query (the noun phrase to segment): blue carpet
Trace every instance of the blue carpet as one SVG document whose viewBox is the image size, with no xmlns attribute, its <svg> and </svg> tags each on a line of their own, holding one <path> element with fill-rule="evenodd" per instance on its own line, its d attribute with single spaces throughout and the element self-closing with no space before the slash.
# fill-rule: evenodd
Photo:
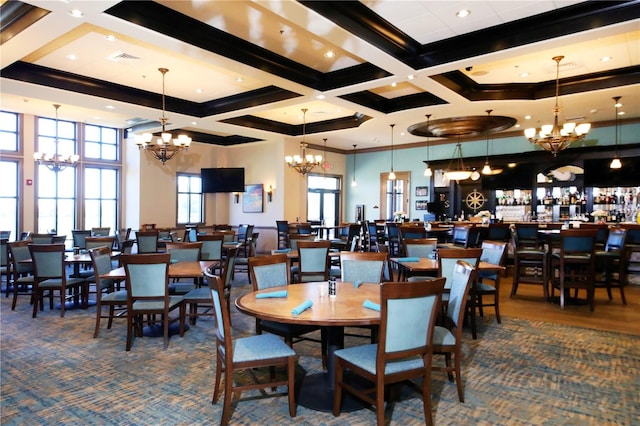
<svg viewBox="0 0 640 426">
<path fill-rule="evenodd" d="M 162 351 L 162 339 L 147 338 L 135 339 L 131 352 L 125 352 L 125 320 L 116 321 L 111 330 L 102 329 L 98 339 L 92 338 L 96 309 L 68 311 L 64 319 L 48 308 L 32 320 L 27 299 L 22 297 L 15 312 L 10 310 L 10 298 L 1 298 L 1 424 L 191 425 L 220 423 L 221 403 L 212 405 L 214 347 L 212 319 L 201 319 L 182 337 L 172 336 L 168 350 Z M 496 324 L 493 316 L 479 319 L 479 336 L 475 342 L 465 330 L 462 367 L 466 402 L 459 404 L 454 384 L 447 381 L 445 374 L 434 372 L 432 379 L 434 421 L 440 425 L 638 425 L 640 416 L 640 337 L 503 317 L 503 325 Z M 366 409 L 334 417 L 329 413 L 316 412 L 299 406 L 297 418 L 288 417 L 287 400 L 281 387 L 273 397 L 269 391 L 244 392 L 239 402 L 234 398 L 231 424 L 371 425 L 375 423 L 375 413 Z M 421 400 L 414 387 L 402 386 L 398 401 L 385 411 L 390 424 L 417 425 L 424 423 Z M 301 341 L 294 348 L 300 355 L 297 378 L 320 371 L 319 344 Z M 234 334 L 253 334 L 254 320 L 232 309 Z M 233 288 L 233 298 L 249 289 L 248 284 Z M 347 346 L 365 343 L 362 339 L 348 338 Z"/>
</svg>

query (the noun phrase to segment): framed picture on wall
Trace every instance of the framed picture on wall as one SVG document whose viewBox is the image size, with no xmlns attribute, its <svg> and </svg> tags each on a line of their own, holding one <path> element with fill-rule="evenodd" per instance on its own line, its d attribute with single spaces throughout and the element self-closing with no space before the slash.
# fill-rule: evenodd
<svg viewBox="0 0 640 426">
<path fill-rule="evenodd" d="M 430 189 L 426 186 L 417 186 L 415 189 L 415 196 L 418 197 L 424 197 L 428 196 L 428 189 Z"/>
<path fill-rule="evenodd" d="M 364 204 L 358 204 L 357 206 L 356 204 L 355 215 L 355 221 L 358 222 L 359 222 L 364 220 Z"/>
<path fill-rule="evenodd" d="M 263 212 L 263 184 L 252 184 L 245 186 L 245 191 L 243 194 L 243 201 L 242 199 L 244 213 L 259 213 Z"/>
<path fill-rule="evenodd" d="M 428 204 L 427 200 L 418 200 L 415 202 L 415 206 L 416 210 L 428 210 Z"/>
</svg>

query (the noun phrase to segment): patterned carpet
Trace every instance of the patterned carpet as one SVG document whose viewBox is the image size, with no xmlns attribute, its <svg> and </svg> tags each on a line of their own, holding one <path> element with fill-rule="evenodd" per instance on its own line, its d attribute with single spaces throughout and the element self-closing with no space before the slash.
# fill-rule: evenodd
<svg viewBox="0 0 640 426">
<path fill-rule="evenodd" d="M 221 404 L 210 404 L 214 376 L 212 366 L 214 360 L 213 325 L 210 319 L 202 319 L 182 337 L 173 337 L 167 351 L 162 351 L 162 340 L 151 338 L 135 339 L 131 352 L 125 352 L 125 331 L 122 319 L 110 330 L 102 329 L 99 338 L 92 339 L 95 309 L 69 311 L 62 320 L 58 311 L 45 311 L 32 320 L 28 303 L 24 297 L 15 312 L 10 311 L 9 299 L 1 297 L 1 424 L 191 425 L 220 423 Z M 640 425 L 640 337 L 509 318 L 504 318 L 502 326 L 495 323 L 493 315 L 480 320 L 478 341 L 471 340 L 470 333 L 465 332 L 463 370 L 466 403 L 458 403 L 455 385 L 447 381 L 444 373 L 434 373 L 432 380 L 434 419 L 438 425 Z M 234 399 L 231 424 L 251 424 L 368 425 L 376 423 L 374 413 L 367 409 L 342 414 L 337 419 L 330 413 L 317 412 L 298 406 L 298 416 L 292 420 L 288 415 L 287 401 L 281 388 L 276 397 L 258 391 L 243 393 L 240 401 Z M 402 386 L 398 401 L 385 411 L 389 424 L 416 425 L 424 423 L 420 398 L 414 387 Z M 300 355 L 297 377 L 320 371 L 319 344 L 302 341 L 294 347 Z M 253 333 L 254 320 L 233 310 L 234 334 Z M 234 288 L 234 297 L 250 289 L 245 283 Z M 347 346 L 363 343 L 362 339 L 348 338 Z"/>
</svg>

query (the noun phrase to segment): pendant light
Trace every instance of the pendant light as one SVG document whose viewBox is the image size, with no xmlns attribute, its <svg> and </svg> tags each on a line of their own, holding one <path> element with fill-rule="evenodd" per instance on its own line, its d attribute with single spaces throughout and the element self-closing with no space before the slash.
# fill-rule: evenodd
<svg viewBox="0 0 640 426">
<path fill-rule="evenodd" d="M 621 99 L 620 95 L 612 98 L 614 100 L 615 104 L 614 103 L 616 113 L 615 114 L 615 158 L 611 161 L 610 166 L 611 169 L 619 169 L 623 166 L 619 158 L 618 148 L 619 134 L 620 130 L 619 129 L 619 118 L 620 114 L 618 110 L 622 105 L 619 101 Z"/>
<path fill-rule="evenodd" d="M 394 151 L 393 144 L 393 131 L 395 124 L 390 124 L 391 132 L 391 170 L 388 176 L 389 181 L 390 180 L 395 180 L 396 176 L 394 172 L 393 163 L 393 155 Z"/>
<path fill-rule="evenodd" d="M 353 177 L 351 185 L 352 187 L 356 187 L 357 186 L 356 175 L 356 150 L 357 144 L 353 144 Z"/>
<path fill-rule="evenodd" d="M 430 149 L 429 142 L 429 134 L 427 134 L 427 142 L 426 140 L 427 148 L 427 154 L 426 167 L 424 171 L 424 176 L 429 177 L 433 176 L 432 175 L 432 171 L 430 167 L 429 166 L 429 147 Z M 429 133 L 429 122 L 431 114 L 426 114 L 427 120 L 427 130 Z"/>
<path fill-rule="evenodd" d="M 454 180 L 457 182 L 461 180 L 465 180 L 470 178 L 472 173 L 471 170 L 467 169 L 464 165 L 462 157 L 462 150 L 461 145 L 459 140 L 461 138 L 458 134 L 458 141 L 455 147 L 453 155 L 446 172 L 445 171 L 445 176 L 450 180 Z"/>
<path fill-rule="evenodd" d="M 486 110 L 487 114 L 486 138 L 486 153 L 485 162 L 484 166 L 482 170 L 482 174 L 486 175 L 490 175 L 492 172 L 491 168 L 488 161 L 489 145 L 489 137 L 490 115 L 492 111 L 493 110 Z"/>
</svg>

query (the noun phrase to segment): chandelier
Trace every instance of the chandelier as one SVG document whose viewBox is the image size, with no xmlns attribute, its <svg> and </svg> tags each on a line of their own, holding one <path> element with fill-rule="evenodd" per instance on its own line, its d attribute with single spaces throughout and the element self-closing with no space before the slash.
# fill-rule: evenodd
<svg viewBox="0 0 640 426">
<path fill-rule="evenodd" d="M 610 166 L 611 169 L 619 169 L 623 166 L 619 158 L 618 147 L 618 143 L 620 131 L 619 126 L 619 118 L 620 114 L 618 109 L 623 105 L 618 101 L 621 99 L 620 95 L 612 98 L 614 101 L 615 111 L 615 158 L 611 161 Z"/>
<path fill-rule="evenodd" d="M 572 122 L 566 123 L 561 127 L 559 126 L 558 117 L 560 109 L 558 101 L 559 95 L 559 74 L 560 62 L 565 56 L 556 56 L 552 58 L 556 63 L 556 79 L 555 106 L 553 110 L 554 118 L 553 124 L 542 125 L 539 134 L 536 128 L 527 128 L 524 133 L 531 143 L 535 143 L 556 156 L 558 152 L 568 148 L 574 142 L 583 139 L 590 129 L 590 123 L 582 123 L 578 125 Z"/>
<path fill-rule="evenodd" d="M 181 134 L 174 138 L 172 134 L 167 132 L 165 128 L 168 119 L 165 115 L 165 75 L 169 70 L 166 68 L 158 68 L 162 76 L 162 117 L 160 117 L 162 128 L 160 137 L 153 143 L 153 133 L 145 133 L 140 137 L 136 137 L 136 142 L 139 149 L 143 149 L 148 152 L 156 159 L 161 161 L 164 166 L 166 161 L 171 159 L 179 152 L 183 150 L 188 150 L 192 139 L 185 134 Z"/>
<path fill-rule="evenodd" d="M 322 159 L 322 155 L 317 155 L 307 154 L 306 150 L 309 144 L 305 141 L 306 137 L 306 113 L 308 109 L 304 108 L 300 110 L 303 112 L 303 139 L 300 143 L 301 155 L 287 156 L 286 155 L 285 160 L 288 166 L 304 176 L 317 166 L 321 165 Z M 326 138 L 325 143 L 326 145 Z"/>
<path fill-rule="evenodd" d="M 444 174 L 450 180 L 455 180 L 456 182 L 461 180 L 465 180 L 471 177 L 472 172 L 470 170 L 466 169 L 463 163 L 461 145 L 459 140 L 454 150 L 453 156 L 451 160 L 447 169 Z M 455 161 L 455 167 L 452 167 L 452 165 Z"/>
<path fill-rule="evenodd" d="M 44 152 L 34 152 L 34 159 L 38 164 L 43 165 L 55 172 L 61 171 L 67 167 L 74 167 L 79 159 L 79 155 L 75 154 L 67 155 L 63 155 L 59 154 L 58 149 L 59 142 L 58 137 L 58 129 L 59 125 L 58 120 L 58 110 L 61 105 L 59 104 L 53 104 L 55 111 L 55 138 L 54 140 L 55 150 L 53 154 Z"/>
</svg>

